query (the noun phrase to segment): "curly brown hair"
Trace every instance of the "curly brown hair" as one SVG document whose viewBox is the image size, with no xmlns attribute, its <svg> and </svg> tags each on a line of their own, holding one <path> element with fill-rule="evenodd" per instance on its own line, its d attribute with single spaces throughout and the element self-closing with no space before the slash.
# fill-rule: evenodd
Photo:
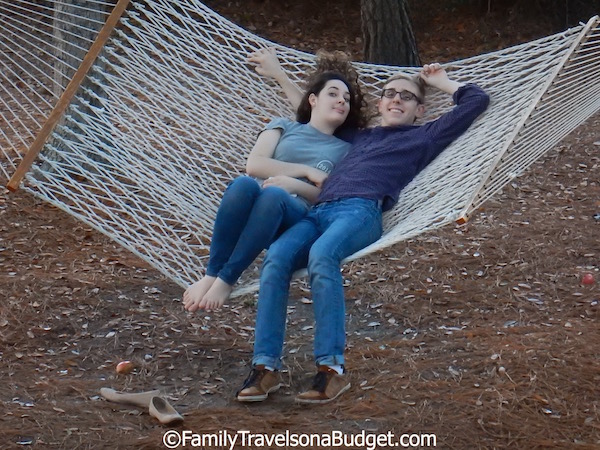
<svg viewBox="0 0 600 450">
<path fill-rule="evenodd" d="M 367 104 L 359 81 L 358 73 L 352 65 L 349 56 L 345 53 L 340 51 L 328 52 L 323 50 L 319 50 L 316 55 L 316 61 L 315 68 L 307 75 L 305 93 L 297 112 L 297 121 L 306 123 L 310 118 L 310 107 L 308 103 L 308 98 L 311 93 L 318 93 L 324 84 L 323 80 L 338 79 L 344 82 L 347 86 L 349 90 L 351 98 L 350 103 L 350 111 L 346 120 L 343 125 L 339 127 L 336 133 L 343 129 L 352 128 L 363 128 L 367 125 L 368 119 L 366 113 Z"/>
</svg>

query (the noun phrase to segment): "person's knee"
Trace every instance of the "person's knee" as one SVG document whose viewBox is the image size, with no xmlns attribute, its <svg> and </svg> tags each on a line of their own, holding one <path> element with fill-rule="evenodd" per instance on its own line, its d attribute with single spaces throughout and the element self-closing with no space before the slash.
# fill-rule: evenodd
<svg viewBox="0 0 600 450">
<path fill-rule="evenodd" d="M 241 176 L 236 178 L 230 183 L 228 187 L 228 191 L 233 191 L 243 193 L 248 193 L 252 194 L 259 193 L 261 188 L 258 182 L 254 178 L 247 176 Z"/>
<path fill-rule="evenodd" d="M 307 267 L 309 274 L 318 273 L 331 270 L 339 267 L 340 263 L 339 259 L 334 256 L 332 249 L 322 246 L 321 247 L 317 241 L 310 249 L 308 261 L 308 267 Z"/>
<path fill-rule="evenodd" d="M 285 263 L 289 258 L 289 253 L 283 246 L 278 244 L 279 241 L 274 241 L 267 250 L 264 260 L 264 265 L 268 265 L 281 266 L 285 265 Z"/>
<path fill-rule="evenodd" d="M 231 202 L 240 201 L 249 202 L 256 198 L 260 193 L 260 186 L 256 180 L 247 176 L 241 176 L 232 181 L 227 188 L 225 193 L 224 198 Z"/>
<path fill-rule="evenodd" d="M 335 260 L 335 248 L 330 245 L 323 245 L 323 241 L 322 243 L 321 240 L 317 240 L 311 247 L 309 253 L 309 261 L 316 262 L 326 260 Z"/>
<path fill-rule="evenodd" d="M 262 268 L 263 273 L 269 273 L 273 272 L 290 275 L 297 268 L 294 258 L 294 252 L 290 249 L 285 240 L 275 240 L 267 250 L 264 260 Z"/>
<path fill-rule="evenodd" d="M 283 207 L 290 196 L 288 192 L 281 188 L 273 186 L 270 186 L 262 189 L 260 196 L 257 200 L 257 205 L 262 205 L 271 210 L 275 208 Z"/>
<path fill-rule="evenodd" d="M 286 213 L 287 202 L 289 199 L 289 194 L 281 188 L 273 187 L 268 187 L 261 190 L 260 194 L 256 198 L 253 205 L 253 216 L 261 220 L 265 227 L 278 227 L 282 219 Z"/>
</svg>

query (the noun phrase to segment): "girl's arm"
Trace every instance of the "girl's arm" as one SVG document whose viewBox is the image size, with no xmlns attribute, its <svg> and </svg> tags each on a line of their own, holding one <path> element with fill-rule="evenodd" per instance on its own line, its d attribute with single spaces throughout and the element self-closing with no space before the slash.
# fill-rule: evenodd
<svg viewBox="0 0 600 450">
<path fill-rule="evenodd" d="M 313 204 L 316 202 L 321 190 L 320 188 L 304 181 L 286 176 L 277 176 L 273 177 L 270 177 L 263 182 L 263 187 L 274 186 L 282 188 L 291 194 L 295 194 L 304 198 L 310 203 Z"/>
<path fill-rule="evenodd" d="M 307 178 L 316 185 L 320 186 L 326 177 L 325 173 L 318 169 L 302 164 L 280 161 L 273 158 L 275 150 L 281 136 L 281 131 L 278 129 L 270 129 L 260 133 L 255 144 L 248 157 L 246 167 L 247 174 L 251 176 L 264 179 L 280 175 L 284 175 L 293 178 Z"/>
<path fill-rule="evenodd" d="M 247 61 L 256 63 L 255 71 L 261 75 L 273 78 L 281 87 L 294 109 L 298 108 L 303 97 L 303 93 L 294 82 L 291 81 L 281 67 L 274 48 L 268 48 L 259 50 L 250 54 Z"/>
</svg>

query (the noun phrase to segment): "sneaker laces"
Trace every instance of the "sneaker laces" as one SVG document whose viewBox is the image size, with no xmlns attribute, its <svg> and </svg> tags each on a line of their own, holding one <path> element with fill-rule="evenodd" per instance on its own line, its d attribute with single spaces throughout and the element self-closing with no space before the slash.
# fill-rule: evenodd
<svg viewBox="0 0 600 450">
<path fill-rule="evenodd" d="M 323 371 L 319 371 L 315 376 L 314 380 L 313 381 L 312 389 L 318 392 L 325 392 L 327 386 L 328 380 L 328 373 Z"/>
<path fill-rule="evenodd" d="M 259 369 L 253 368 L 248 376 L 244 382 L 242 387 L 240 390 L 246 389 L 247 388 L 255 384 L 256 382 L 261 376 L 266 369 Z"/>
</svg>

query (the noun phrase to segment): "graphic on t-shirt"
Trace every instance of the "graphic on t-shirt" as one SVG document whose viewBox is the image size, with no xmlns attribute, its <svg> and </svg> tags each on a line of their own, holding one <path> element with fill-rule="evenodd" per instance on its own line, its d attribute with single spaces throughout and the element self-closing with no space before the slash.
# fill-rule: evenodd
<svg viewBox="0 0 600 450">
<path fill-rule="evenodd" d="M 318 169 L 323 171 L 328 174 L 332 171 L 333 167 L 334 166 L 332 162 L 328 160 L 323 160 L 319 162 L 318 162 L 316 166 L 314 166 Z"/>
</svg>

